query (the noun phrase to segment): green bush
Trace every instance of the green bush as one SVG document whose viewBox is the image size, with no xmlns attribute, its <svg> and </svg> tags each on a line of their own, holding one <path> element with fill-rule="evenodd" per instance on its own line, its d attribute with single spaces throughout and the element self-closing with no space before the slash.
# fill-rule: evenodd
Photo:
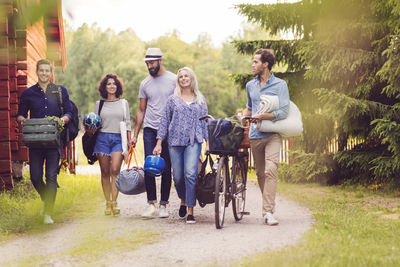
<svg viewBox="0 0 400 267">
<path fill-rule="evenodd" d="M 291 154 L 293 163 L 289 164 L 281 164 L 278 170 L 278 176 L 281 181 L 289 182 L 294 183 L 311 182 L 315 182 L 323 184 L 335 184 L 338 180 L 335 175 L 335 172 L 337 168 L 337 165 L 333 158 L 334 157 L 330 154 L 308 153 L 300 152 L 292 152 Z"/>
</svg>

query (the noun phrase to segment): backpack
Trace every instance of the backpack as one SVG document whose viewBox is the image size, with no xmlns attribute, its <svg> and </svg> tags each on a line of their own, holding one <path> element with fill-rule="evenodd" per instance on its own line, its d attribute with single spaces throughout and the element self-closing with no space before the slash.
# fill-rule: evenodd
<svg viewBox="0 0 400 267">
<path fill-rule="evenodd" d="M 98 132 L 97 130 L 94 135 L 89 135 L 86 131 L 82 137 L 82 144 L 84 153 L 87 158 L 89 164 L 92 165 L 97 161 L 97 159 L 96 155 L 93 154 L 95 145 L 96 143 Z M 100 113 L 104 103 L 104 100 L 100 100 L 98 114 L 100 117 Z"/>
<path fill-rule="evenodd" d="M 65 145 L 76 138 L 78 134 L 80 129 L 79 124 L 79 120 L 78 109 L 76 105 L 73 101 L 70 101 L 72 109 L 71 108 L 72 116 L 72 117 L 66 127 L 61 133 L 61 142 Z"/>
<path fill-rule="evenodd" d="M 76 138 L 78 134 L 80 129 L 79 124 L 79 118 L 78 109 L 76 105 L 73 101 L 70 100 L 71 106 L 71 110 L 72 116 L 69 122 L 61 133 L 60 135 L 60 139 L 63 146 L 67 145 L 68 143 Z M 61 110 L 61 113 L 64 114 L 64 108 L 62 104 L 62 90 L 60 86 L 57 86 L 58 98 L 59 105 Z"/>
<path fill-rule="evenodd" d="M 210 155 L 208 154 L 206 158 L 202 164 L 200 172 L 198 175 L 196 183 L 196 197 L 200 206 L 200 207 L 204 207 L 206 204 L 210 204 L 215 202 L 215 195 L 214 195 L 216 179 L 217 174 L 216 170 L 211 167 L 215 164 L 214 163 Z M 206 168 L 208 161 L 209 160 L 212 171 L 206 174 L 205 173 Z"/>
</svg>

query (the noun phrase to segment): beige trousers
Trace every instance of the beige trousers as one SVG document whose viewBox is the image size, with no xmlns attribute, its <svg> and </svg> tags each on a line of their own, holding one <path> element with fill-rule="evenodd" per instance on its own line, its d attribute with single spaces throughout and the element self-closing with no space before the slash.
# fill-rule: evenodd
<svg viewBox="0 0 400 267">
<path fill-rule="evenodd" d="M 257 178 L 260 189 L 261 190 L 263 203 L 262 208 L 263 215 L 267 212 L 273 213 L 275 209 L 275 200 L 277 181 L 277 169 L 278 167 L 280 150 L 282 138 L 279 134 L 274 134 L 266 138 L 260 139 L 251 139 L 250 143 L 254 159 Z"/>
</svg>

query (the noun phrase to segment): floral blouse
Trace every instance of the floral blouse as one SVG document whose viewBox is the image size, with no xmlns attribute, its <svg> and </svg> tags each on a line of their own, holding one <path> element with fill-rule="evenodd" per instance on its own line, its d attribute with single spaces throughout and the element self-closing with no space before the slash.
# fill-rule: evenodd
<svg viewBox="0 0 400 267">
<path fill-rule="evenodd" d="M 161 119 L 157 135 L 157 139 L 164 140 L 167 136 L 169 146 L 186 146 L 195 142 L 201 143 L 205 140 L 208 141 L 208 132 L 205 120 L 200 121 L 198 118 L 208 113 L 207 105 L 204 98 L 202 105 L 197 103 L 197 98 L 189 104 L 176 95 L 171 95 L 168 99 L 163 115 Z"/>
</svg>

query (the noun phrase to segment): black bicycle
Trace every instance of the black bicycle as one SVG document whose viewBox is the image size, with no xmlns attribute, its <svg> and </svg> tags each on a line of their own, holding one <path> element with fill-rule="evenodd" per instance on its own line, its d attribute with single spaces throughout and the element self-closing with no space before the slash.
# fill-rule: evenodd
<svg viewBox="0 0 400 267">
<path fill-rule="evenodd" d="M 247 174 L 247 163 L 248 152 L 222 153 L 221 151 L 218 155 L 217 166 L 216 165 L 217 174 L 215 186 L 215 220 L 216 228 L 220 229 L 223 227 L 225 215 L 225 208 L 229 206 L 230 201 L 232 201 L 233 214 L 236 221 L 242 220 L 243 215 L 247 215 L 250 213 L 245 211 L 246 192 Z"/>
<path fill-rule="evenodd" d="M 242 152 L 238 150 L 234 151 L 213 150 L 213 143 L 216 136 L 215 132 L 211 125 L 215 124 L 215 120 L 209 115 L 206 116 L 199 118 L 202 119 L 209 119 L 208 124 L 210 148 L 209 154 L 214 154 L 218 156 L 216 163 L 213 167 L 217 173 L 215 183 L 214 198 L 215 196 L 215 224 L 217 229 L 221 229 L 223 227 L 225 215 L 225 208 L 228 207 L 230 202 L 232 201 L 233 214 L 236 221 L 242 220 L 243 215 L 248 215 L 251 213 L 245 211 L 246 191 L 248 164 L 248 152 L 244 151 Z"/>
</svg>

